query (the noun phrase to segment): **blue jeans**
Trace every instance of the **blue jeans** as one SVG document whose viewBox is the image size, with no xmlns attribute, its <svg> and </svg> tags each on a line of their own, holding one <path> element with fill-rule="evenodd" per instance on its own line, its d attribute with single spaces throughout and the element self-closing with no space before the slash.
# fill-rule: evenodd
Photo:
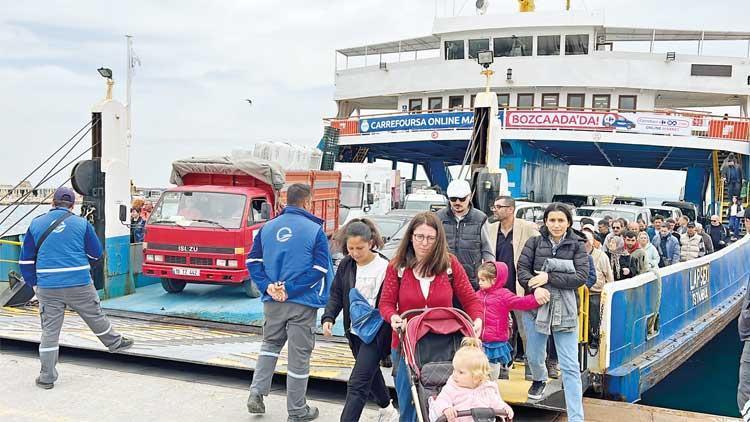
<svg viewBox="0 0 750 422">
<path fill-rule="evenodd" d="M 406 365 L 407 365 L 402 355 L 400 355 L 396 349 L 391 349 L 391 358 L 394 365 L 398 365 L 395 380 L 395 386 L 398 399 L 400 418 L 400 422 L 412 422 L 416 421 L 416 409 L 413 402 L 409 380 L 409 373 Z"/>
<path fill-rule="evenodd" d="M 584 422 L 584 415 L 582 401 L 582 383 L 578 360 L 578 329 L 572 332 L 552 332 L 562 376 L 568 421 L 573 422 Z M 527 346 L 526 354 L 531 371 L 533 380 L 538 381 L 547 381 L 548 375 L 545 363 L 547 350 L 548 335 L 540 333 L 535 329 L 535 321 L 531 312 L 523 312 L 524 325 L 526 329 Z"/>
<path fill-rule="evenodd" d="M 730 231 L 732 235 L 732 236 L 739 237 L 740 235 L 740 218 L 735 216 L 730 216 L 729 227 L 730 225 Z"/>
</svg>

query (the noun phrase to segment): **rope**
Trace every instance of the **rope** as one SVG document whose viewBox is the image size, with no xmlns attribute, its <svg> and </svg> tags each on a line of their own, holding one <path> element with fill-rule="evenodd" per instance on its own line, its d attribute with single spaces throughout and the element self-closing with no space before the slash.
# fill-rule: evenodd
<svg viewBox="0 0 750 422">
<path fill-rule="evenodd" d="M 52 176 L 56 175 L 63 169 L 70 165 L 73 162 L 70 162 L 50 176 L 53 171 L 77 146 L 91 130 L 98 121 L 88 128 L 88 129 L 78 140 L 74 145 L 70 147 L 66 153 L 58 159 L 58 160 L 52 167 L 34 187 L 14 202 L 8 205 L 0 211 L 1 214 L 11 207 L 15 207 L 0 221 L 0 226 L 19 208 L 23 200 L 30 196 L 33 192 L 35 190 L 44 183 L 50 180 Z M 74 161 L 93 148 L 93 145 L 77 157 Z"/>
<path fill-rule="evenodd" d="M 29 179 L 30 177 L 68 144 L 82 131 L 90 124 L 94 121 L 92 119 L 82 127 L 67 141 L 63 144 L 53 153 L 49 156 L 39 165 L 27 175 L 4 196 L 0 197 L 0 202 L 6 198 L 11 195 L 13 191 L 19 187 L 24 181 Z M 1 214 L 4 210 L 0 210 Z"/>
<path fill-rule="evenodd" d="M 42 203 L 36 205 L 18 220 L 9 227 L 1 234 L 0 233 L 0 238 L 4 237 L 7 233 L 21 221 L 28 216 L 39 207 Z M 60 185 L 57 187 L 59 188 L 63 186 L 73 178 L 71 177 L 66 180 Z M 43 200 L 43 201 L 47 199 L 53 195 L 54 191 L 48 194 Z"/>
</svg>

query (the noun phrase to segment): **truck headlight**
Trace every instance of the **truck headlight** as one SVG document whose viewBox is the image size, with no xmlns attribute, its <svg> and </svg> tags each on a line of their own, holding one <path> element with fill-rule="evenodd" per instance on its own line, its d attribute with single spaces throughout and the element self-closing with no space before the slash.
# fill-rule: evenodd
<svg viewBox="0 0 750 422">
<path fill-rule="evenodd" d="M 228 260 L 227 262 L 227 266 L 232 267 L 237 267 L 238 265 L 238 261 L 236 260 Z"/>
<path fill-rule="evenodd" d="M 146 260 L 149 261 L 154 261 L 154 255 L 152 254 L 147 254 L 146 256 Z"/>
<path fill-rule="evenodd" d="M 154 261 L 157 262 L 164 262 L 164 255 L 154 255 Z"/>
<path fill-rule="evenodd" d="M 224 259 L 217 259 L 216 261 L 216 265 L 218 266 L 222 266 L 222 267 L 227 265 L 227 261 Z"/>
</svg>

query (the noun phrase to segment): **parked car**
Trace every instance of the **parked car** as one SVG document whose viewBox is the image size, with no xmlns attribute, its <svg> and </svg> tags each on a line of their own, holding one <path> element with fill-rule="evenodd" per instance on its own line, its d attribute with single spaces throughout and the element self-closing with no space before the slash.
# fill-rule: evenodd
<svg viewBox="0 0 750 422">
<path fill-rule="evenodd" d="M 405 227 L 419 211 L 405 210 L 393 210 L 386 214 L 364 216 L 360 218 L 366 218 L 373 221 L 384 241 L 388 243 L 398 231 Z M 345 256 L 342 250 L 342 245 L 339 244 L 336 238 L 332 238 L 329 242 L 329 250 L 330 250 L 335 269 L 337 269 L 339 261 Z"/>
<path fill-rule="evenodd" d="M 642 207 L 645 206 L 646 202 L 645 198 L 634 197 L 620 196 L 615 196 L 610 204 L 615 205 L 629 205 Z"/>
<path fill-rule="evenodd" d="M 408 210 L 427 211 L 436 211 L 447 206 L 448 204 L 448 200 L 446 196 L 437 192 L 437 191 L 429 189 L 421 189 L 407 195 L 404 202 L 404 209 Z"/>
<path fill-rule="evenodd" d="M 515 207 L 516 211 L 514 217 L 539 224 L 543 221 L 543 217 L 544 211 L 548 204 L 520 201 L 515 201 Z"/>
<path fill-rule="evenodd" d="M 681 210 L 678 208 L 670 206 L 650 206 L 649 209 L 653 219 L 658 215 L 665 219 L 672 218 L 676 220 L 683 215 Z"/>
<path fill-rule="evenodd" d="M 585 206 L 596 206 L 600 204 L 599 198 L 593 195 L 575 194 L 557 194 L 552 197 L 552 202 L 559 202 L 571 205 L 577 208 Z"/>
<path fill-rule="evenodd" d="M 623 218 L 630 222 L 643 220 L 647 225 L 651 223 L 651 214 L 649 208 L 639 206 L 625 205 L 608 205 L 604 206 L 598 207 L 593 211 L 589 217 L 596 221 L 597 221 L 607 216 L 614 218 Z"/>
<path fill-rule="evenodd" d="M 698 214 L 698 210 L 695 204 L 685 201 L 663 201 L 661 205 L 664 206 L 674 207 L 680 209 L 683 215 L 687 216 L 691 221 L 696 221 Z"/>
</svg>

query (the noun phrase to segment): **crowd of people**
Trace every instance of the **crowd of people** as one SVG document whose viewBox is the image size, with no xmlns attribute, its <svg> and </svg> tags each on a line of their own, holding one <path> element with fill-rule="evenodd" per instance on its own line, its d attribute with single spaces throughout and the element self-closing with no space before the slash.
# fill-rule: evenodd
<svg viewBox="0 0 750 422">
<path fill-rule="evenodd" d="M 130 243 L 138 243 L 144 241 L 145 230 L 145 225 L 153 210 L 153 203 L 150 201 L 137 198 L 132 201 L 130 212 Z"/>
</svg>

